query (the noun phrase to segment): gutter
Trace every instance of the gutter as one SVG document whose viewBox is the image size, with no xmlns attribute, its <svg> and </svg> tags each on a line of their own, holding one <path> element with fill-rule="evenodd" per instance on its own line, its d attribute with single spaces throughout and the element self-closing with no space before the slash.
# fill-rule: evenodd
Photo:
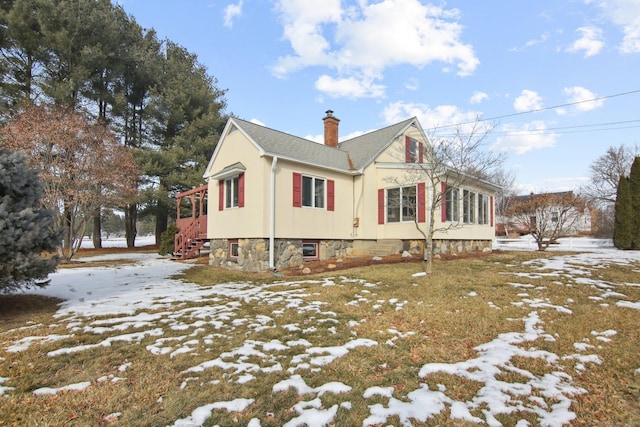
<svg viewBox="0 0 640 427">
<path fill-rule="evenodd" d="M 270 210 L 269 243 L 269 270 L 276 271 L 274 260 L 275 256 L 275 207 L 276 203 L 275 196 L 275 173 L 277 165 L 278 157 L 274 156 L 272 159 L 271 171 L 270 180 Z"/>
</svg>

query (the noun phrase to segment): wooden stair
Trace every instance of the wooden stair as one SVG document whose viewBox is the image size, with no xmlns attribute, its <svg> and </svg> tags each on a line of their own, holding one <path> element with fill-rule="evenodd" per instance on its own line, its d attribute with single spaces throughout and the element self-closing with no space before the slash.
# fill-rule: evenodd
<svg viewBox="0 0 640 427">
<path fill-rule="evenodd" d="M 201 250 L 208 242 L 206 234 L 206 216 L 195 218 L 188 222 L 184 222 L 175 237 L 174 246 L 173 259 L 184 260 L 199 256 Z"/>
<path fill-rule="evenodd" d="M 184 260 L 199 256 L 201 249 L 208 243 L 207 234 L 207 217 L 206 213 L 208 186 L 206 184 L 181 193 L 176 194 L 177 208 L 176 224 L 178 231 L 175 236 L 174 245 L 173 259 L 180 260 Z M 183 211 L 190 211 L 190 215 L 183 217 Z"/>
</svg>

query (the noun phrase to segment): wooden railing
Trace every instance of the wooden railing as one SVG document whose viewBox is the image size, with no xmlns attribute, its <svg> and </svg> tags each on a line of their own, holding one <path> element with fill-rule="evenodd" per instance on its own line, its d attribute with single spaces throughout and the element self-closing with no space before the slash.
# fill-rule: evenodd
<svg viewBox="0 0 640 427">
<path fill-rule="evenodd" d="M 207 215 L 195 218 L 185 218 L 178 222 L 177 225 L 179 230 L 175 237 L 174 244 L 174 257 L 181 259 L 188 259 L 198 255 L 199 252 L 207 242 L 207 235 L 206 231 L 207 225 Z"/>
<path fill-rule="evenodd" d="M 174 258 L 183 260 L 191 258 L 198 255 L 203 246 L 207 243 L 207 223 L 206 206 L 207 186 L 206 185 L 181 193 L 177 195 L 177 213 L 176 224 L 178 231 L 174 240 Z M 189 199 L 191 203 L 191 217 L 181 218 L 181 207 L 183 199 Z"/>
</svg>

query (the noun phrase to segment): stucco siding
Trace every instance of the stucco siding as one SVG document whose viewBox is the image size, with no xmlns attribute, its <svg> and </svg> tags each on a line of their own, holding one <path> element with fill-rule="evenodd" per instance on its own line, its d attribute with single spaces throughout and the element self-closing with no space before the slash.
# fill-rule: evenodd
<svg viewBox="0 0 640 427">
<path fill-rule="evenodd" d="M 276 173 L 276 212 L 275 235 L 278 238 L 305 239 L 347 239 L 352 238 L 353 228 L 353 188 L 351 176 L 305 165 L 284 161 L 279 161 Z M 303 206 L 293 207 L 293 199 L 294 173 L 309 177 L 324 180 L 325 192 L 324 207 L 320 208 Z M 333 181 L 334 188 L 333 211 L 328 209 L 328 180 Z"/>
<path fill-rule="evenodd" d="M 210 171 L 214 174 L 228 166 L 240 162 L 247 169 L 244 173 L 244 207 L 238 207 L 219 209 L 220 196 L 219 191 L 220 180 L 209 178 L 208 211 L 208 219 L 207 232 L 208 238 L 240 238 L 260 236 L 264 235 L 264 225 L 263 216 L 269 212 L 265 208 L 266 195 L 264 189 L 266 159 L 260 157 L 258 149 L 240 132 L 236 131 L 227 136 L 216 157 L 214 170 Z"/>
</svg>

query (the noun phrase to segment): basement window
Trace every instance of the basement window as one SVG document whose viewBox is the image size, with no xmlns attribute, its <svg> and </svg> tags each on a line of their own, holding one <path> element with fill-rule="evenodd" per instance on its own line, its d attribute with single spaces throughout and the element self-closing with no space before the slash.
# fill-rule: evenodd
<svg viewBox="0 0 640 427">
<path fill-rule="evenodd" d="M 303 253 L 303 258 L 308 260 L 315 259 L 319 259 L 319 241 L 303 241 L 302 245 Z"/>
<path fill-rule="evenodd" d="M 239 254 L 239 244 L 237 239 L 235 240 L 230 240 L 229 243 L 228 253 L 229 258 L 237 258 Z"/>
</svg>

